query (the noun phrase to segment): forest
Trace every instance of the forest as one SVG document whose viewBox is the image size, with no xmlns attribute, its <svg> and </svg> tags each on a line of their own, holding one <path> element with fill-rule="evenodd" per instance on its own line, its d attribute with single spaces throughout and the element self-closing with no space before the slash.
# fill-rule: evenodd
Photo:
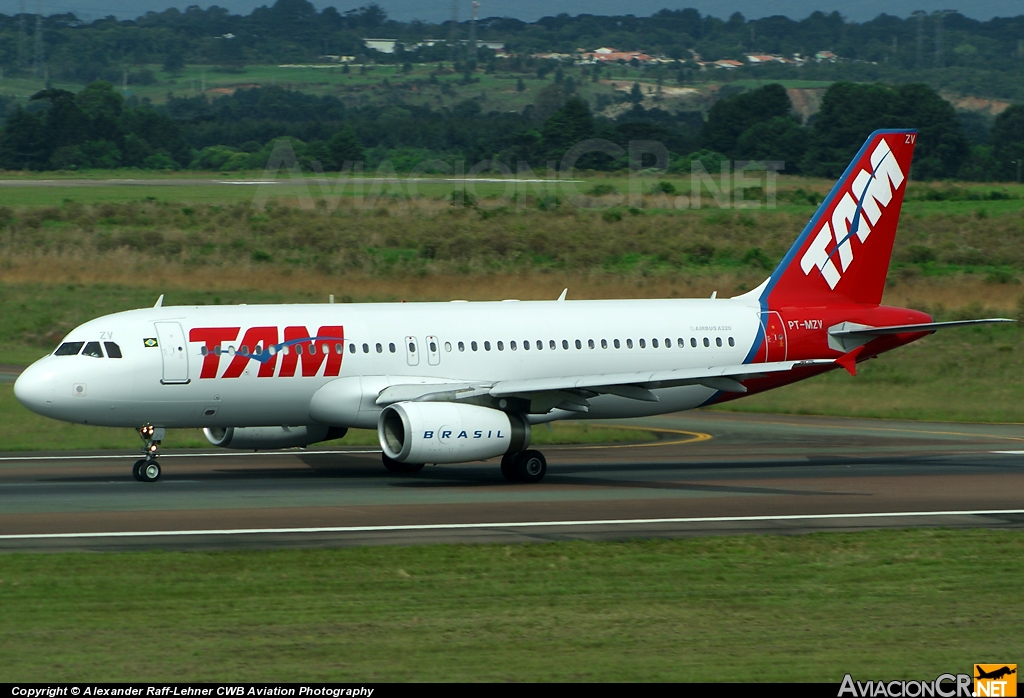
<svg viewBox="0 0 1024 698">
<path fill-rule="evenodd" d="M 520 161 L 538 170 L 559 162 L 572 144 L 594 137 L 626 147 L 631 140 L 659 141 L 668 149 L 670 170 L 687 172 L 696 160 L 713 172 L 723 160 L 784 160 L 786 173 L 834 177 L 872 129 L 915 127 L 921 130 L 914 175 L 922 179 L 1013 180 L 1024 149 L 1024 16 L 979 22 L 954 12 L 901 18 L 884 15 L 865 23 L 846 22 L 838 13 L 748 20 L 737 14 L 725 21 L 691 10 L 661 11 L 649 17 L 556 16 L 529 23 L 497 17 L 459 24 L 394 21 L 377 5 L 319 11 L 306 0 L 281 0 L 241 17 L 218 7 L 150 12 L 134 20 L 102 19 L 86 23 L 71 15 L 0 15 L 0 169 L 17 170 L 143 169 L 229 171 L 262 169 L 277 138 L 289 138 L 304 169 L 333 171 L 355 162 L 407 171 L 435 160 L 452 165 L 498 159 L 514 170 Z M 257 66 L 292 61 L 322 62 L 343 54 L 354 58 L 313 89 L 251 78 Z M 576 65 L 574 60 L 537 59 L 535 51 L 571 53 L 600 45 L 664 56 L 658 65 Z M 716 70 L 698 62 L 756 52 L 809 56 L 827 49 L 839 58 Z M 987 95 L 1015 103 L 997 114 L 959 111 L 948 101 L 950 94 Z M 820 107 L 811 115 L 797 113 L 785 87 L 820 85 Z M 605 172 L 650 164 L 593 154 L 576 165 Z M 673 85 L 701 92 L 704 101 L 667 103 L 659 95 Z M 361 39 L 369 35 L 399 39 L 393 55 L 367 49 Z M 504 57 L 482 47 L 474 54 L 466 44 L 469 37 L 505 42 Z M 238 78 L 230 88 L 206 91 L 206 73 Z M 202 66 L 203 89 L 197 91 L 194 66 Z M 127 86 L 156 86 L 140 97 Z M 190 69 L 192 90 L 181 91 L 190 78 L 174 79 Z M 632 90 L 614 86 L 620 75 L 632 84 Z M 36 88 L 6 91 L 5 83 Z M 432 47 L 419 42 L 441 37 Z"/>
</svg>

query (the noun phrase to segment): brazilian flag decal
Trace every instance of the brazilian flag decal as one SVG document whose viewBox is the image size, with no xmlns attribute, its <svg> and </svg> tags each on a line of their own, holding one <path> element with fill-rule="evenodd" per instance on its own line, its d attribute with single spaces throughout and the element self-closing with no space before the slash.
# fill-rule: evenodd
<svg viewBox="0 0 1024 698">
<path fill-rule="evenodd" d="M 158 347 L 158 343 L 157 338 L 144 338 L 144 346 L 148 348 Z"/>
</svg>

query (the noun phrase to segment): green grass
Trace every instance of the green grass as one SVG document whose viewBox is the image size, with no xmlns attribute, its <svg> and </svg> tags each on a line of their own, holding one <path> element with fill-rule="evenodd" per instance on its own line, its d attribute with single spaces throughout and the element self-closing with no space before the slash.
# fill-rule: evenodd
<svg viewBox="0 0 1024 698">
<path fill-rule="evenodd" d="M 456 545 L 214 553 L 6 554 L 0 574 L 0 633 L 6 681 L 169 681 L 720 681 L 724 675 L 743 681 L 839 681 L 847 671 L 860 679 L 931 679 L 942 672 L 967 673 L 976 660 L 1016 662 L 1024 648 L 1014 621 L 1024 612 L 1020 583 L 1024 570 L 1024 536 L 1020 532 L 915 530 L 797 536 L 739 536 L 611 543 L 569 542 L 522 546 Z"/>
</svg>

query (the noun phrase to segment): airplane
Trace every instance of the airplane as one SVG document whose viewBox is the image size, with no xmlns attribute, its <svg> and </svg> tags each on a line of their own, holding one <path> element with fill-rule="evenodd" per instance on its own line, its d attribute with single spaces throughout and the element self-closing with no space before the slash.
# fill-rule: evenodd
<svg viewBox="0 0 1024 698">
<path fill-rule="evenodd" d="M 1007 665 L 989 672 L 982 670 L 979 665 L 975 665 L 978 675 L 974 677 L 977 679 L 992 679 L 997 680 L 1016 673 L 1016 668 L 1012 669 Z"/>
<path fill-rule="evenodd" d="M 396 473 L 417 473 L 426 463 L 449 464 L 500 458 L 501 473 L 512 482 L 539 482 L 548 470 L 543 453 L 529 448 L 532 426 L 563 419 L 631 418 L 687 410 L 755 394 L 841 368 L 855 375 L 858 363 L 947 327 L 1011 321 L 1002 317 L 942 323 L 917 310 L 880 305 L 917 136 L 917 131 L 904 129 L 873 132 L 770 277 L 753 290 L 731 298 L 620 300 L 544 301 L 196 306 L 156 306 L 99 317 L 70 331 L 54 352 L 29 366 L 16 381 L 14 393 L 23 406 L 44 416 L 76 423 L 138 429 L 146 455 L 135 463 L 132 476 L 145 483 L 159 479 L 158 450 L 167 428 L 200 428 L 214 447 L 258 450 L 306 446 L 343 436 L 349 428 L 376 428 L 386 469 Z"/>
</svg>

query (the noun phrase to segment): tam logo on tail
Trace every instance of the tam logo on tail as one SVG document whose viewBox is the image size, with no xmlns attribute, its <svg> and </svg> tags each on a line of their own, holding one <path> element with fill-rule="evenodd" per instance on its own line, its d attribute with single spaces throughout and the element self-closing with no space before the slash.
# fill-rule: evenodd
<svg viewBox="0 0 1024 698">
<path fill-rule="evenodd" d="M 883 208 L 891 202 L 894 191 L 903 183 L 905 176 L 885 140 L 880 140 L 871 155 L 871 172 L 860 170 L 853 182 L 852 189 L 844 193 L 832 212 L 831 221 L 826 221 L 801 259 L 801 267 L 806 275 L 816 267 L 831 289 L 835 288 L 841 278 L 841 272 L 836 268 L 835 259 L 837 252 L 842 272 L 846 272 L 853 260 L 851 239 L 855 234 L 862 244 L 866 242 L 875 224 L 881 216 Z M 915 139 L 917 134 L 907 134 L 907 138 Z M 827 251 L 832 245 L 832 253 Z"/>
<path fill-rule="evenodd" d="M 873 132 L 774 273 L 765 294 L 769 307 L 818 301 L 829 302 L 836 293 L 848 301 L 876 305 L 880 302 L 889 263 L 917 134 L 911 130 Z"/>
</svg>

